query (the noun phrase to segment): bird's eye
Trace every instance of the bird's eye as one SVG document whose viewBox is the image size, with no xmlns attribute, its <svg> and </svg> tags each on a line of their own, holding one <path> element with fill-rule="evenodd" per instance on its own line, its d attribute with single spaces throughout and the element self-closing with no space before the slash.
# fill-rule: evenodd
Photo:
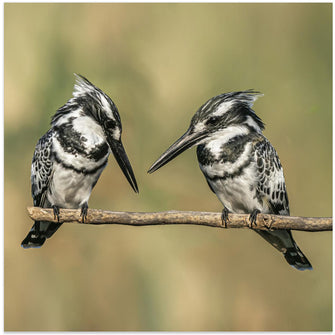
<svg viewBox="0 0 335 335">
<path fill-rule="evenodd" d="M 114 120 L 108 119 L 110 120 L 106 120 L 104 123 L 105 128 L 109 129 L 114 128 L 115 128 L 116 123 L 115 122 Z"/>
<path fill-rule="evenodd" d="M 206 122 L 207 125 L 213 125 L 217 123 L 219 119 L 219 117 L 217 116 L 212 116 L 214 117 L 210 117 Z"/>
</svg>

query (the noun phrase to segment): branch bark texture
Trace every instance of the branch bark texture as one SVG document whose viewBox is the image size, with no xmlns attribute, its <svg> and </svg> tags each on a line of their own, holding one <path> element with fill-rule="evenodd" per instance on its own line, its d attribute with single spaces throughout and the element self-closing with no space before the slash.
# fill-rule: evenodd
<svg viewBox="0 0 335 335">
<path fill-rule="evenodd" d="M 227 227 L 224 227 L 221 220 L 221 213 L 207 212 L 183 211 L 151 212 L 121 212 L 107 211 L 95 209 L 88 209 L 88 215 L 84 224 L 91 224 L 95 225 L 108 224 L 116 224 L 136 226 L 141 226 L 183 224 L 201 225 L 220 228 L 250 228 L 249 215 L 245 214 L 229 214 L 229 219 Z M 265 230 L 287 229 L 305 231 L 332 231 L 332 218 L 326 217 L 303 217 L 283 216 L 268 214 L 258 214 L 256 224 L 253 228 Z M 37 207 L 27 207 L 28 213 L 31 219 L 37 221 L 44 221 L 57 222 L 52 209 L 41 208 Z M 80 209 L 60 209 L 59 222 L 70 222 L 81 223 Z"/>
</svg>

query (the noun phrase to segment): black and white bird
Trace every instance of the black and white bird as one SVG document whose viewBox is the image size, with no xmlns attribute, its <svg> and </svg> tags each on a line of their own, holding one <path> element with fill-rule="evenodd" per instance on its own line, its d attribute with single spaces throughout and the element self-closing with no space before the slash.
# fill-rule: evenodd
<svg viewBox="0 0 335 335">
<path fill-rule="evenodd" d="M 167 149 L 151 167 L 148 172 L 152 173 L 192 146 L 197 145 L 197 155 L 200 167 L 207 181 L 210 188 L 216 195 L 224 206 L 222 213 L 223 223 L 227 224 L 229 212 L 250 214 L 251 227 L 255 222 L 258 213 L 269 213 L 281 215 L 290 215 L 289 206 L 283 170 L 275 149 L 262 133 L 265 125 L 252 109 L 254 101 L 263 94 L 252 90 L 246 91 L 232 92 L 219 95 L 207 101 L 195 114 L 186 133 Z M 282 253 L 289 264 L 299 270 L 312 269 L 311 265 L 299 248 L 293 238 L 290 230 L 268 231 L 255 229 L 255 231 Z"/>
<path fill-rule="evenodd" d="M 122 126 L 117 107 L 105 93 L 82 76 L 76 75 L 76 83 L 74 87 L 73 96 L 64 106 L 60 107 L 52 118 L 51 127 L 46 134 L 41 137 L 36 146 L 31 167 L 31 187 L 34 206 L 46 208 L 53 208 L 55 217 L 59 217 L 59 208 L 81 208 L 81 215 L 83 223 L 87 215 L 88 203 L 91 192 L 107 163 L 111 151 L 134 191 L 138 192 L 136 180 L 131 166 L 121 141 Z M 33 248 L 42 246 L 46 239 L 51 237 L 61 225 L 61 223 L 39 222 L 37 220 L 21 245 L 24 248 Z"/>
</svg>

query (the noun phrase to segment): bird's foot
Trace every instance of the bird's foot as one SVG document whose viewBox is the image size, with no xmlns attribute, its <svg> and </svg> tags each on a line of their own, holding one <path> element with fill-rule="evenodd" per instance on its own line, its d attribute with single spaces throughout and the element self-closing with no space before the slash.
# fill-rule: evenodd
<svg viewBox="0 0 335 335">
<path fill-rule="evenodd" d="M 260 212 L 260 210 L 256 209 L 254 210 L 253 210 L 249 217 L 249 220 L 250 224 L 249 226 L 252 230 L 254 226 L 257 226 L 256 222 L 257 218 L 257 216 Z"/>
<path fill-rule="evenodd" d="M 221 216 L 222 224 L 224 228 L 227 228 L 227 224 L 229 220 L 228 216 L 229 212 L 229 211 L 225 206 L 222 211 Z"/>
<path fill-rule="evenodd" d="M 81 215 L 80 213 L 81 218 L 81 222 L 84 223 L 85 223 L 86 218 L 87 220 L 88 209 L 88 205 L 86 201 L 82 206 L 81 209 Z"/>
<path fill-rule="evenodd" d="M 58 223 L 60 219 L 59 216 L 59 212 L 60 214 L 59 209 L 59 207 L 55 205 L 52 206 L 54 217 L 54 219 L 57 219 Z"/>
</svg>

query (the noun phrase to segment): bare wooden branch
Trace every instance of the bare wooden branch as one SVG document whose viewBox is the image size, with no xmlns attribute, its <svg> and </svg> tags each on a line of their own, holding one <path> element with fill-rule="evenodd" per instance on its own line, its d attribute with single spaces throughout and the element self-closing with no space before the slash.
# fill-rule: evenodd
<svg viewBox="0 0 335 335">
<path fill-rule="evenodd" d="M 221 213 L 207 212 L 181 211 L 153 212 L 116 212 L 93 209 L 89 209 L 85 224 L 92 224 L 96 225 L 107 224 L 118 224 L 136 226 L 163 225 L 170 224 L 187 224 L 208 226 L 211 227 L 224 228 L 221 219 Z M 268 214 L 258 214 L 255 228 L 263 230 L 288 229 L 306 231 L 332 231 L 332 218 L 326 217 L 301 217 L 283 216 Z M 52 209 L 33 207 L 28 207 L 28 213 L 31 219 L 37 221 L 43 221 L 58 222 L 54 217 Z M 250 228 L 249 215 L 243 214 L 229 214 L 229 220 L 226 228 Z M 81 223 L 80 210 L 66 209 L 60 209 L 59 223 L 70 222 Z"/>
</svg>

